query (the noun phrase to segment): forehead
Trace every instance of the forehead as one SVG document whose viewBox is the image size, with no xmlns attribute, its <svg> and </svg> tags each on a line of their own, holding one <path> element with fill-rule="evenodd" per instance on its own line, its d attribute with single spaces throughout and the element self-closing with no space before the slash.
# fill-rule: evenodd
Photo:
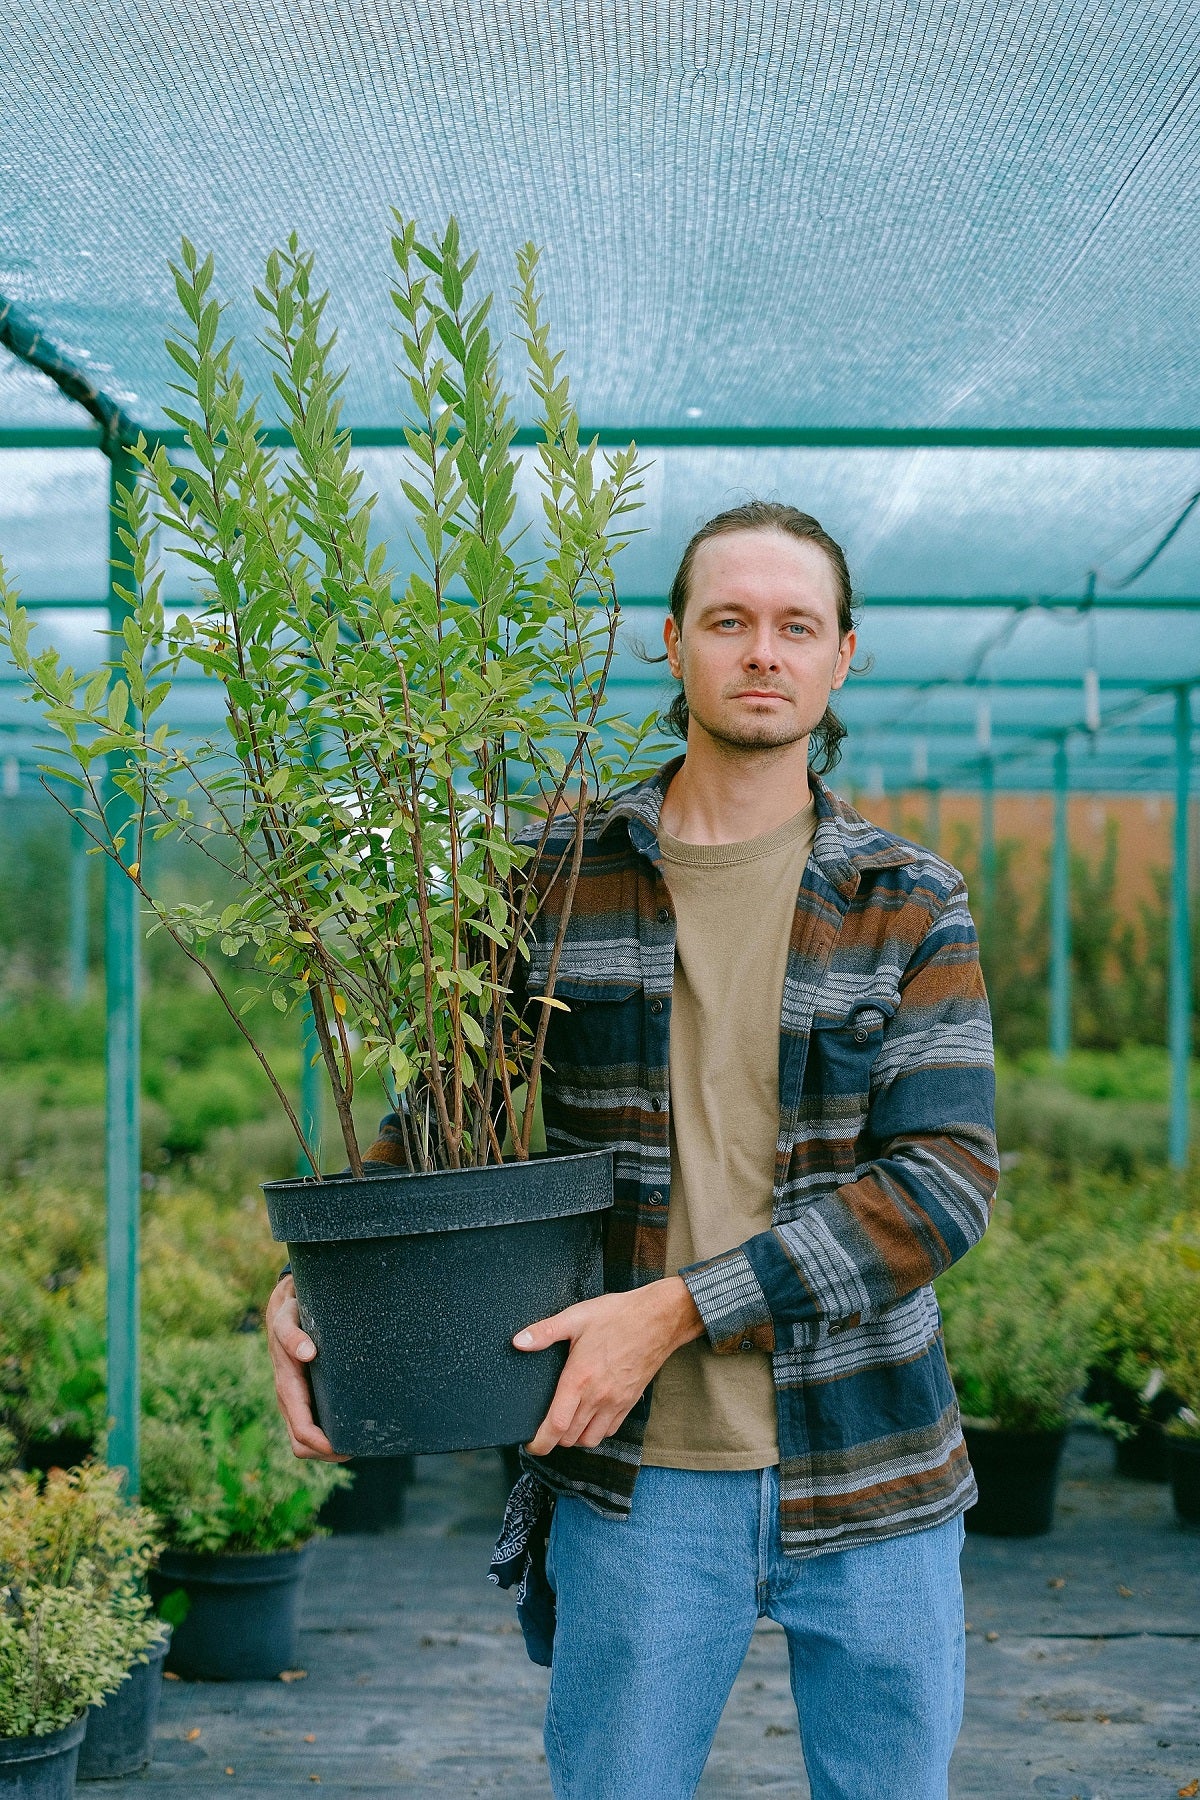
<svg viewBox="0 0 1200 1800">
<path fill-rule="evenodd" d="M 694 553 L 689 584 L 689 604 L 738 603 L 749 606 L 798 604 L 837 614 L 838 584 L 834 568 L 826 552 L 817 544 L 774 529 L 748 529 L 719 534 L 702 542 Z"/>
</svg>

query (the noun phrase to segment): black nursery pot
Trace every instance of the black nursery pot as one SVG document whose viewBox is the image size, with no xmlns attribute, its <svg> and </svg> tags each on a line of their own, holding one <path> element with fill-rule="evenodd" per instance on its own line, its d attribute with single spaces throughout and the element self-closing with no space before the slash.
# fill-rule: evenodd
<svg viewBox="0 0 1200 1800">
<path fill-rule="evenodd" d="M 362 1534 L 379 1534 L 398 1529 L 403 1525 L 406 1511 L 406 1491 L 414 1476 L 414 1457 L 406 1455 L 353 1460 L 347 1465 L 354 1478 L 351 1486 L 334 1489 L 322 1506 L 318 1522 L 335 1535 Z"/>
<path fill-rule="evenodd" d="M 965 1514 L 965 1528 L 975 1533 L 1006 1536 L 1042 1535 L 1052 1529 L 1059 1465 L 1068 1430 L 1033 1432 L 964 1425 L 964 1436 L 979 1491 L 979 1502 Z"/>
<path fill-rule="evenodd" d="M 308 1547 L 295 1550 L 253 1554 L 204 1554 L 165 1550 L 147 1578 L 155 1606 L 181 1588 L 187 1596 L 186 1616 L 175 1622 L 166 1667 L 185 1678 L 224 1679 L 273 1679 L 296 1663 L 298 1637 L 297 1608 Z"/>
<path fill-rule="evenodd" d="M 337 1451 L 357 1457 L 436 1453 L 528 1441 L 546 1413 L 570 1346 L 523 1354 L 510 1341 L 519 1328 L 603 1292 L 603 1221 L 613 1197 L 612 1152 L 603 1150 L 455 1171 L 278 1181 L 264 1184 L 273 1235 L 287 1244 L 303 1323 L 319 1349 L 310 1372 L 318 1420 Z"/>
<path fill-rule="evenodd" d="M 61 1730 L 42 1736 L 0 1737 L 0 1795 L 6 1800 L 70 1800 L 74 1792 L 79 1751 L 86 1724 L 86 1714 L 82 1714 Z"/>
<path fill-rule="evenodd" d="M 90 1707 L 86 1716 L 86 1734 L 79 1752 L 78 1781 L 112 1779 L 139 1772 L 151 1761 L 161 1695 L 163 1666 L 170 1642 L 170 1626 L 163 1626 L 163 1636 L 148 1648 L 148 1663 L 133 1663 L 130 1675 L 114 1692 L 107 1696 L 103 1704 Z"/>
<path fill-rule="evenodd" d="M 1169 1479 L 1167 1436 L 1161 1424 L 1151 1418 L 1137 1424 L 1132 1435 L 1124 1439 L 1117 1440 L 1115 1448 L 1115 1465 L 1117 1473 L 1125 1477 L 1144 1481 L 1163 1482 Z"/>
<path fill-rule="evenodd" d="M 1181 1523 L 1191 1526 L 1200 1526 L 1200 1438 L 1186 1438 L 1166 1433 L 1169 1474 L 1176 1513 Z"/>
<path fill-rule="evenodd" d="M 21 1459 L 27 1471 L 44 1473 L 55 1467 L 69 1469 L 78 1466 L 92 1453 L 94 1446 L 93 1439 L 74 1435 L 61 1435 L 50 1439 L 32 1441 L 26 1446 Z"/>
</svg>

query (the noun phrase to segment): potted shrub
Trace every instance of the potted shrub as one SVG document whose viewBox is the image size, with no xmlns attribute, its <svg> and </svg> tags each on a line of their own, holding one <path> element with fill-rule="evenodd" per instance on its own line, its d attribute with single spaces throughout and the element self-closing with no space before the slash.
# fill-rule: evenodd
<svg viewBox="0 0 1200 1800">
<path fill-rule="evenodd" d="M 127 1681 L 135 1664 L 146 1660 L 162 1630 L 152 1613 L 142 1577 L 155 1548 L 149 1515 L 121 1499 L 119 1474 L 90 1464 L 73 1471 L 52 1470 L 41 1489 L 35 1477 L 19 1471 L 0 1478 L 0 1734 L 0 1790 L 44 1800 L 63 1800 L 74 1791 L 79 1750 L 93 1708 Z"/>
<path fill-rule="evenodd" d="M 1200 1361 L 1193 1350 L 1190 1359 L 1192 1365 L 1188 1387 L 1193 1399 L 1181 1406 L 1167 1427 L 1168 1472 L 1176 1514 L 1182 1524 L 1200 1527 Z"/>
<path fill-rule="evenodd" d="M 1193 1263 L 1200 1267 L 1200 1253 L 1187 1234 L 1186 1220 L 1171 1231 L 1145 1235 L 1095 1260 L 1090 1271 L 1100 1300 L 1098 1335 L 1099 1355 L 1092 1388 L 1126 1427 L 1117 1444 L 1118 1471 L 1144 1479 L 1169 1480 L 1171 1460 L 1168 1432 L 1186 1438 L 1187 1425 L 1175 1423 L 1189 1396 L 1176 1382 L 1195 1385 L 1188 1359 L 1189 1345 L 1195 1334 L 1195 1308 L 1200 1299 L 1200 1284 Z"/>
<path fill-rule="evenodd" d="M 1083 1400 L 1093 1406 L 1100 1421 L 1114 1439 L 1115 1471 L 1126 1478 L 1159 1483 L 1169 1479 L 1167 1437 L 1164 1427 L 1177 1411 L 1181 1398 L 1165 1386 L 1162 1370 L 1153 1364 L 1145 1350 L 1138 1354 L 1108 1343 L 1091 1368 Z"/>
<path fill-rule="evenodd" d="M 1036 1535 L 1052 1528 L 1059 1464 L 1067 1433 L 1078 1406 L 1092 1352 L 1092 1308 L 1086 1292 L 1069 1264 L 1056 1256 L 1051 1243 L 1022 1243 L 1000 1216 L 970 1256 L 938 1280 L 937 1291 L 943 1314 L 947 1355 L 963 1416 L 964 1434 L 980 1497 L 965 1519 L 968 1530 L 999 1535 Z"/>
<path fill-rule="evenodd" d="M 1170 1230 L 1140 1245 L 1135 1267 L 1126 1271 L 1104 1316 L 1102 1329 L 1111 1348 L 1119 1353 L 1118 1374 L 1129 1382 L 1139 1379 L 1170 1401 L 1170 1413 L 1165 1426 L 1166 1463 L 1176 1511 L 1182 1523 L 1200 1525 L 1200 1330 L 1200 1234 L 1195 1217 L 1182 1216 Z"/>
<path fill-rule="evenodd" d="M 0 1272 L 0 1411 L 19 1448 L 21 1460 L 29 1470 L 72 1466 L 85 1460 L 105 1428 L 105 1343 L 103 1329 L 87 1309 L 77 1305 L 71 1288 L 80 1271 L 71 1269 L 72 1283 L 36 1278 L 16 1256 Z"/>
<path fill-rule="evenodd" d="M 612 1200 L 610 1152 L 530 1157 L 540 1073 L 587 809 L 633 775 L 654 721 L 630 729 L 604 709 L 619 617 L 612 569 L 641 483 L 634 447 L 603 457 L 585 442 L 542 313 L 532 246 L 519 253 L 515 311 L 536 424 L 537 531 L 518 520 L 517 405 L 500 383 L 501 351 L 453 221 L 436 244 L 396 216 L 393 299 L 410 413 L 403 493 L 411 512 L 412 569 L 397 579 L 371 533 L 373 505 L 343 429 L 325 301 L 294 238 L 269 257 L 257 299 L 266 317 L 277 401 L 295 451 L 274 451 L 221 330 L 211 264 L 185 240 L 174 274 L 186 324 L 170 342 L 189 453 L 137 446 L 141 477 L 120 490 L 129 612 L 113 664 L 82 675 L 31 642 L 29 619 L 6 588 L 1 636 L 62 744 L 46 778 L 96 845 L 133 880 L 154 918 L 210 980 L 258 1057 L 314 1168 L 321 1166 L 266 1049 L 244 1016 L 242 951 L 258 958 L 268 1005 L 310 1015 L 349 1166 L 345 1176 L 266 1184 L 273 1231 L 288 1245 L 304 1324 L 319 1348 L 312 1372 L 319 1421 L 339 1451 L 381 1455 L 515 1441 L 531 1433 L 548 1405 L 566 1349 L 523 1358 L 510 1344 L 519 1325 L 601 1290 L 600 1215 Z M 228 906 L 165 903 L 146 868 L 146 844 L 172 834 L 221 859 L 237 892 Z M 160 720 L 175 677 L 190 671 L 221 685 L 228 732 L 210 741 L 178 736 Z M 352 1113 L 356 1085 L 367 1077 L 399 1120 L 396 1168 L 367 1172 Z M 199 584 L 198 612 L 164 609 L 153 527 L 159 523 Z M 564 897 L 554 941 L 541 941 L 528 1005 L 515 1005 L 549 881 Z M 104 804 L 105 763 L 120 805 Z"/>
<path fill-rule="evenodd" d="M 299 1588 L 322 1502 L 348 1478 L 339 1467 L 294 1458 L 275 1410 L 270 1370 L 260 1340 L 248 1333 L 209 1340 L 167 1342 L 149 1350 L 144 1393 L 142 1495 L 157 1517 L 166 1546 L 149 1575 L 150 1589 L 161 1615 L 174 1627 L 167 1665 L 181 1675 L 214 1678 L 273 1678 L 296 1662 Z"/>
</svg>

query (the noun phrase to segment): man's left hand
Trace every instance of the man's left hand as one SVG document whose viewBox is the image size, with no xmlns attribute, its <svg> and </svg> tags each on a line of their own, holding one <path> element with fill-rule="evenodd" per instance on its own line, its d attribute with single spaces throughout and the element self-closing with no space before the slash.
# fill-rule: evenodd
<svg viewBox="0 0 1200 1800">
<path fill-rule="evenodd" d="M 556 1342 L 570 1340 L 571 1349 L 548 1414 L 526 1448 L 532 1455 L 544 1455 L 558 1445 L 596 1447 L 616 1430 L 669 1356 L 683 1344 L 704 1334 L 704 1326 L 685 1283 L 676 1275 L 627 1292 L 608 1294 L 579 1303 L 516 1334 L 513 1345 L 524 1351 L 539 1351 Z"/>
</svg>

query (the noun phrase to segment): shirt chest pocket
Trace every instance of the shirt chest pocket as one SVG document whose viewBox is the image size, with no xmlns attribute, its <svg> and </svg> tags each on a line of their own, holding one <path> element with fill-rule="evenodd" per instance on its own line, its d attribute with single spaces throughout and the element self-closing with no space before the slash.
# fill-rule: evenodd
<svg viewBox="0 0 1200 1800">
<path fill-rule="evenodd" d="M 888 996 L 857 1001 L 842 1018 L 817 1016 L 812 1024 L 804 1087 L 806 1097 L 823 1104 L 865 1112 L 874 1068 L 882 1049 L 886 1024 L 896 1011 L 896 999 Z"/>
<path fill-rule="evenodd" d="M 546 1041 L 547 1080 L 568 1103 L 608 1106 L 628 1104 L 640 1087 L 644 1057 L 645 992 L 640 978 L 615 972 L 604 978 L 559 971 L 553 998 L 562 1004 L 551 1009 Z"/>
</svg>

